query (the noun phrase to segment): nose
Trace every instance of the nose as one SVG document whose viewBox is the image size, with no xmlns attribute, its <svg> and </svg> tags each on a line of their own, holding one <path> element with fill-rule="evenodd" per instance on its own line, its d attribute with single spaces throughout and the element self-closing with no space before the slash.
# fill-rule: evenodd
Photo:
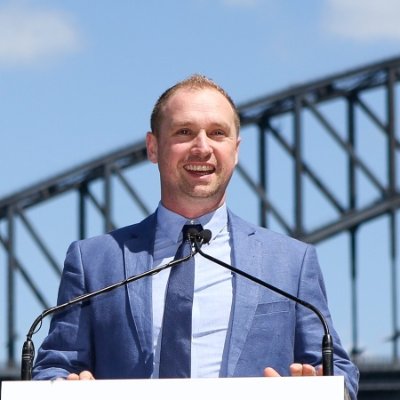
<svg viewBox="0 0 400 400">
<path fill-rule="evenodd" d="M 192 154 L 199 155 L 208 155 L 212 153 L 212 147 L 210 143 L 210 139 L 207 134 L 204 130 L 200 130 L 193 140 L 192 153 Z"/>
</svg>

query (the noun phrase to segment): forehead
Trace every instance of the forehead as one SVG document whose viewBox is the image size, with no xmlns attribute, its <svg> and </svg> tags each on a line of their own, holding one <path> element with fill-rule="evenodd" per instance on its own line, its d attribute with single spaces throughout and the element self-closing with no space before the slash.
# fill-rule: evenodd
<svg viewBox="0 0 400 400">
<path fill-rule="evenodd" d="M 163 121 L 172 123 L 187 119 L 200 120 L 216 120 L 230 125 L 234 123 L 234 112 L 232 107 L 228 100 L 218 90 L 211 88 L 181 88 L 174 92 L 166 102 L 163 108 Z"/>
</svg>

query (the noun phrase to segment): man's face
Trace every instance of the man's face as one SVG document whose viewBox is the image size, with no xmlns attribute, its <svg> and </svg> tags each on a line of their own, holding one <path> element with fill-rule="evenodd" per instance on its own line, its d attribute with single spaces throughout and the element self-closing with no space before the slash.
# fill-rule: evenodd
<svg viewBox="0 0 400 400">
<path fill-rule="evenodd" d="M 235 126 L 234 113 L 230 104 L 221 93 L 213 89 L 196 89 L 182 88 L 172 95 L 162 109 L 162 118 L 157 136 L 151 133 L 147 134 L 147 147 L 149 160 L 158 164 L 161 182 L 161 195 L 163 204 L 168 208 L 179 213 L 182 208 L 199 206 L 199 209 L 214 209 L 218 207 L 224 202 L 226 188 L 238 159 L 238 148 L 240 140 Z"/>
</svg>

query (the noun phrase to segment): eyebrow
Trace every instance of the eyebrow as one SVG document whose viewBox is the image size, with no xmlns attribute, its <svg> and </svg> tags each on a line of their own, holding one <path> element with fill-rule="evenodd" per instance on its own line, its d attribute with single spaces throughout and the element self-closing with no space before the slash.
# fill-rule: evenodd
<svg viewBox="0 0 400 400">
<path fill-rule="evenodd" d="M 189 120 L 175 121 L 171 120 L 169 125 L 175 128 L 184 127 L 190 127 L 194 125 L 198 125 L 197 123 Z M 225 130 L 229 130 L 231 126 L 227 123 L 215 122 L 209 122 L 211 123 L 206 124 L 211 126 L 214 128 L 220 128 Z"/>
</svg>

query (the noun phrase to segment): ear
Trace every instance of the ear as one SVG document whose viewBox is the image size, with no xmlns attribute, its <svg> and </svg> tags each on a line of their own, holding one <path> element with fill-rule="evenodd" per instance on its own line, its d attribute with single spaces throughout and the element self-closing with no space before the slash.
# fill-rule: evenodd
<svg viewBox="0 0 400 400">
<path fill-rule="evenodd" d="M 236 165 L 238 164 L 239 156 L 239 146 L 241 141 L 241 137 L 238 137 L 237 140 L 236 147 L 235 164 Z"/>
<path fill-rule="evenodd" d="M 154 133 L 150 132 L 148 132 L 146 136 L 147 158 L 153 163 L 157 163 L 158 161 L 158 144 L 157 139 Z"/>
</svg>

